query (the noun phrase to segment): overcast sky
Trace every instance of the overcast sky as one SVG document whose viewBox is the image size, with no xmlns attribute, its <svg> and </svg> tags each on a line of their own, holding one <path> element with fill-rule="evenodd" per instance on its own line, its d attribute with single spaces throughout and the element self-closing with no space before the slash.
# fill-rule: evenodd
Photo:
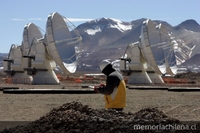
<svg viewBox="0 0 200 133">
<path fill-rule="evenodd" d="M 161 20 L 166 21 L 173 26 L 175 26 L 188 19 L 194 19 L 200 24 L 200 0 L 122 0 L 60 0 L 0 0 L 0 53 L 8 53 L 10 48 L 11 44 L 17 44 L 21 45 L 23 29 L 26 24 L 31 22 L 33 23 L 45 31 L 46 19 L 51 12 L 57 12 L 67 18 L 77 26 L 82 23 L 84 23 L 89 20 L 94 19 L 105 17 L 113 18 L 128 22 L 138 19 L 143 18 L 148 18 L 154 20 Z"/>
</svg>

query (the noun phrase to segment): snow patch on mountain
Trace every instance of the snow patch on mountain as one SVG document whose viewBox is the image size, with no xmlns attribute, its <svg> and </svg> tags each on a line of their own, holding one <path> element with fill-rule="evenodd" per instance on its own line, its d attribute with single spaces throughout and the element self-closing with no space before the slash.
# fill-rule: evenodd
<svg viewBox="0 0 200 133">
<path fill-rule="evenodd" d="M 132 28 L 132 26 L 130 22 L 128 25 L 126 25 L 121 21 L 113 18 L 109 18 L 112 20 L 117 23 L 115 24 L 117 25 L 112 25 L 111 23 L 110 27 L 112 28 L 116 28 L 122 32 L 129 30 L 133 29 Z"/>
<path fill-rule="evenodd" d="M 132 29 L 132 25 L 125 25 L 122 23 L 117 23 L 117 25 L 110 25 L 110 28 L 117 28 L 119 31 L 124 32 L 124 31 L 131 30 Z"/>
<path fill-rule="evenodd" d="M 108 22 L 107 28 L 112 28 L 117 29 L 121 32 L 126 32 L 124 31 L 131 30 L 132 28 L 132 24 L 130 23 L 125 23 L 119 20 L 112 18 L 100 18 L 102 19 L 98 19 L 90 21 L 89 22 L 89 23 L 94 22 L 96 23 L 104 19 L 105 20 L 109 21 Z M 98 32 L 100 32 L 106 27 L 101 25 L 96 25 L 94 26 L 93 26 L 85 31 L 87 33 L 90 35 L 94 35 Z"/>
<path fill-rule="evenodd" d="M 93 29 L 87 29 L 86 32 L 90 35 L 94 35 L 98 32 L 101 32 L 101 28 L 100 27 L 96 27 Z"/>
</svg>

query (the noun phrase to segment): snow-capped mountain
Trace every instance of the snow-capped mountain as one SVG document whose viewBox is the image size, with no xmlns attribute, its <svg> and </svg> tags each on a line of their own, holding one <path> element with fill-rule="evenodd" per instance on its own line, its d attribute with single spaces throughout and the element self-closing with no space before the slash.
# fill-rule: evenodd
<svg viewBox="0 0 200 133">
<path fill-rule="evenodd" d="M 132 22 L 125 22 L 118 20 L 110 18 L 99 18 L 101 19 L 96 19 L 82 24 L 77 27 L 83 39 L 83 47 L 85 52 L 83 52 L 81 62 L 86 66 L 93 66 L 94 69 L 98 68 L 100 61 L 106 58 L 113 60 L 117 60 L 123 55 L 128 44 L 138 41 L 139 37 L 141 33 L 141 29 L 143 21 L 147 19 L 146 18 L 130 21 Z M 155 25 L 161 23 L 168 27 L 171 32 L 174 39 L 175 52 L 177 59 L 178 65 L 184 62 L 200 51 L 200 42 L 198 38 L 200 37 L 200 32 L 193 30 L 200 26 L 192 20 L 185 21 L 188 23 L 192 21 L 189 25 L 184 22 L 174 27 L 168 23 L 164 21 L 158 20 L 154 20 Z M 180 26 L 182 28 L 176 28 Z M 91 69 L 91 67 L 86 68 Z"/>
<path fill-rule="evenodd" d="M 200 32 L 200 26 L 195 20 L 191 19 L 190 19 L 188 20 L 187 20 L 176 26 L 175 27 L 175 28 L 181 30 L 179 29 L 186 30 L 196 32 Z"/>
<path fill-rule="evenodd" d="M 111 30 L 111 28 L 116 29 L 122 32 L 125 32 L 132 29 L 132 27 L 131 23 L 125 22 L 123 22 L 119 20 L 111 18 L 100 18 L 102 19 L 98 19 L 87 22 L 92 25 L 94 25 L 85 31 L 88 34 L 93 35 L 97 32 L 101 32 L 102 31 L 106 28 L 110 28 Z"/>
<path fill-rule="evenodd" d="M 83 40 L 84 49 L 91 52 L 92 51 L 98 49 L 103 46 L 113 42 L 117 40 L 126 34 L 130 32 L 133 26 L 132 23 L 128 22 L 124 22 L 119 20 L 108 18 L 101 18 L 95 20 L 89 21 L 78 26 L 77 28 L 81 35 L 83 39 L 82 42 Z"/>
<path fill-rule="evenodd" d="M 99 18 L 79 25 L 76 28 L 79 32 L 82 38 L 82 53 L 79 59 L 79 65 L 78 70 L 85 70 L 90 71 L 98 70 L 100 62 L 104 59 L 109 59 L 113 61 L 117 60 L 123 55 L 128 44 L 138 41 L 141 34 L 141 29 L 143 21 L 147 18 L 143 18 L 127 22 L 111 18 L 107 18 L 103 17 L 104 18 Z M 152 21 L 156 24 L 162 24 L 168 27 L 171 32 L 174 39 L 174 44 L 175 52 L 177 59 L 177 63 L 180 64 L 184 63 L 184 62 L 200 52 L 200 27 L 198 23 L 194 20 L 187 20 L 174 27 L 165 21 L 157 20 Z"/>
</svg>

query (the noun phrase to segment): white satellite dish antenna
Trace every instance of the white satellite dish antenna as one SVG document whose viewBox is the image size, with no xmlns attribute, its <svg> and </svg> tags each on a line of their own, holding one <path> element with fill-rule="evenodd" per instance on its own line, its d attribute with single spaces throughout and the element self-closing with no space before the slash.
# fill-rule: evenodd
<svg viewBox="0 0 200 133">
<path fill-rule="evenodd" d="M 132 43 L 128 45 L 124 55 L 125 56 L 121 57 L 120 66 L 120 70 L 124 75 L 129 76 L 128 83 L 129 84 L 151 84 L 152 82 L 149 76 L 146 71 L 147 68 L 147 64 L 141 52 L 141 49 L 139 47 L 140 39 L 138 42 Z"/>
<path fill-rule="evenodd" d="M 151 79 L 154 83 L 164 83 L 164 82 L 161 76 L 163 74 L 166 72 L 166 66 L 164 52 L 162 48 L 159 47 L 164 44 L 161 43 L 163 42 L 160 42 L 159 32 L 153 22 L 149 19 L 145 21 L 144 20 L 141 32 L 141 41 L 140 46 L 142 50 L 141 50 L 146 60 L 149 65 L 146 71 Z"/>
<path fill-rule="evenodd" d="M 13 76 L 15 73 L 13 69 L 11 67 L 11 63 L 13 63 L 15 58 L 14 54 L 17 53 L 15 54 L 19 53 L 19 56 L 21 54 L 21 50 L 20 47 L 14 44 L 12 44 L 10 48 L 9 53 L 7 57 L 8 58 L 3 60 L 4 72 L 5 72 L 11 76 Z M 20 71 L 23 71 L 21 68 Z M 16 53 L 15 51 L 16 49 Z"/>
<path fill-rule="evenodd" d="M 55 13 L 50 14 L 47 20 L 46 27 L 46 35 L 42 38 L 41 39 L 42 35 L 39 32 L 38 28 L 32 24 L 31 25 L 32 29 L 29 29 L 31 34 L 30 35 L 28 42 L 25 36 L 24 39 L 27 45 L 25 46 L 31 46 L 29 49 L 28 55 L 23 57 L 29 58 L 29 65 L 25 70 L 31 75 L 33 75 L 33 84 L 60 84 L 60 82 L 56 75 L 54 71 L 55 70 L 57 65 L 61 68 L 64 73 L 67 74 L 75 72 L 77 65 L 77 56 L 76 58 L 77 53 L 75 45 L 78 47 L 79 46 L 81 41 L 81 37 L 77 35 L 79 37 L 73 38 L 72 38 L 67 25 L 62 16 L 55 12 Z M 25 33 L 24 36 L 26 35 Z"/>
<path fill-rule="evenodd" d="M 3 62 L 3 68 L 4 72 L 6 72 L 10 77 L 11 75 L 12 81 L 12 83 L 19 84 L 31 84 L 32 80 L 32 77 L 27 75 L 25 71 L 24 72 L 23 68 L 25 65 L 25 60 L 24 60 L 22 55 L 23 55 L 21 46 L 13 44 L 12 44 L 10 48 L 10 49 L 7 59 L 6 58 Z"/>
<path fill-rule="evenodd" d="M 166 65 L 166 57 L 165 53 L 163 49 L 163 45 L 167 42 L 162 42 L 164 41 L 160 39 L 160 33 L 164 32 L 156 29 L 156 27 L 150 19 L 144 21 L 142 26 L 141 35 L 138 42 L 133 43 L 128 45 L 127 49 L 125 52 L 125 56 L 121 58 L 120 65 L 120 70 L 124 73 L 130 75 L 128 81 L 128 83 L 133 84 L 139 84 L 144 83 L 142 84 L 153 83 L 164 83 L 164 82 L 161 76 L 162 75 L 166 73 L 167 66 Z M 128 68 L 127 66 L 128 63 Z"/>
<path fill-rule="evenodd" d="M 54 12 L 48 16 L 46 28 L 46 42 L 48 50 L 48 51 L 51 56 L 56 63 L 61 69 L 65 74 L 73 73 L 76 71 L 77 65 L 77 56 L 76 45 L 79 45 L 82 39 L 79 34 L 75 37 L 73 38 L 69 30 L 69 28 L 66 24 L 65 20 L 64 19 L 61 15 L 56 12 Z"/>
<path fill-rule="evenodd" d="M 36 25 L 32 23 L 28 23 L 30 24 L 25 25 L 23 33 L 23 41 L 22 45 L 23 53 L 24 57 L 26 54 L 27 56 L 30 49 L 32 43 L 34 39 L 38 39 L 43 38 L 43 35 L 42 34 Z"/>
<path fill-rule="evenodd" d="M 32 84 L 59 84 L 59 81 L 56 76 L 53 70 L 55 67 L 56 69 L 56 65 L 53 60 L 51 60 L 46 52 L 47 51 L 45 46 L 43 42 L 44 39 L 42 34 L 36 25 L 32 23 L 28 23 L 24 28 L 23 37 L 23 47 L 25 52 L 24 53 L 24 59 L 28 59 L 26 60 L 27 64 L 25 68 L 24 66 L 24 70 L 27 71 L 27 74 L 32 76 L 33 77 L 33 81 Z"/>
<path fill-rule="evenodd" d="M 159 32 L 156 28 L 152 21 L 149 19 L 143 22 L 141 38 L 142 43 L 141 44 L 142 51 L 144 54 L 145 58 L 146 58 L 148 63 L 152 66 L 155 72 L 159 74 L 164 74 L 166 70 L 165 59 L 164 52 L 162 48 L 159 46 L 163 44 L 160 41 Z"/>
<path fill-rule="evenodd" d="M 32 84 L 33 80 L 32 76 L 28 75 L 28 74 L 25 70 L 24 72 L 24 68 L 27 68 L 30 63 L 28 59 L 29 58 L 22 58 L 27 56 L 31 46 L 33 39 L 37 38 L 41 38 L 42 36 L 41 32 L 38 29 L 34 24 L 30 23 L 26 25 L 25 25 L 23 33 L 23 41 L 21 45 L 19 46 L 13 44 L 10 49 L 9 55 L 7 60 L 4 60 L 4 70 L 12 76 L 12 83 L 19 84 Z"/>
<path fill-rule="evenodd" d="M 166 61 L 166 73 L 164 74 L 169 75 L 173 75 L 177 74 L 177 67 L 176 58 L 175 56 L 173 43 L 170 35 L 169 34 L 169 30 L 168 32 L 167 27 L 162 24 L 159 24 L 158 27 L 160 34 L 160 40 L 161 42 L 165 42 L 162 47 L 163 49 Z"/>
</svg>

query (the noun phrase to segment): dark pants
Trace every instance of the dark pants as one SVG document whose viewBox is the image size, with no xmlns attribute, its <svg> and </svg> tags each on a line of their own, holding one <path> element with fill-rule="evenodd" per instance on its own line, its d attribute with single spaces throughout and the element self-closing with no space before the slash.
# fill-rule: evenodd
<svg viewBox="0 0 200 133">
<path fill-rule="evenodd" d="M 123 108 L 109 108 L 110 110 L 123 111 Z"/>
</svg>

